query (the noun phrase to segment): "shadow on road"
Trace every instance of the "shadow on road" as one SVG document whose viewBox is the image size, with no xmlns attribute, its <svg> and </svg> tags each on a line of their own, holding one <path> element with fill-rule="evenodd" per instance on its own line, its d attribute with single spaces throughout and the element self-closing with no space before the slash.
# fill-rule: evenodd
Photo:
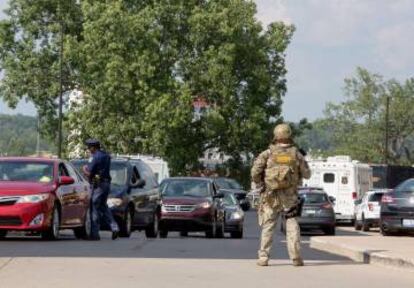
<svg viewBox="0 0 414 288">
<path fill-rule="evenodd" d="M 97 242 L 76 240 L 71 232 L 65 233 L 60 241 L 44 241 L 38 238 L 10 237 L 0 241 L 0 257 L 84 257 L 107 258 L 154 258 L 199 259 L 256 259 L 259 245 L 259 230 L 255 212 L 246 213 L 245 234 L 244 239 L 207 239 L 201 234 L 192 234 L 188 237 L 180 237 L 178 233 L 171 233 L 167 239 L 146 239 L 143 233 L 135 232 L 131 238 L 112 241 L 108 232 L 101 232 L 102 240 Z M 302 237 L 302 253 L 305 260 L 312 261 L 327 261 L 325 265 L 339 265 L 352 263 L 349 259 L 309 248 L 310 237 L 307 235 Z M 272 259 L 289 259 L 287 251 L 285 237 L 277 228 L 272 253 Z"/>
</svg>

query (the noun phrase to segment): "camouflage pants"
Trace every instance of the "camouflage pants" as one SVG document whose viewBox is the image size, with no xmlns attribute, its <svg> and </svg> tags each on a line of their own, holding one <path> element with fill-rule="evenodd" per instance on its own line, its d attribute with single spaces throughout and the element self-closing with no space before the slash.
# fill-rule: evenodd
<svg viewBox="0 0 414 288">
<path fill-rule="evenodd" d="M 258 253 L 258 257 L 262 259 L 269 259 L 273 240 L 274 232 L 281 210 L 276 207 L 267 203 L 262 203 L 258 211 L 259 224 L 262 230 L 261 235 L 260 249 Z M 291 218 L 286 220 L 286 234 L 287 246 L 290 259 L 292 260 L 301 258 L 300 253 L 300 228 L 296 219 L 297 218 Z"/>
</svg>

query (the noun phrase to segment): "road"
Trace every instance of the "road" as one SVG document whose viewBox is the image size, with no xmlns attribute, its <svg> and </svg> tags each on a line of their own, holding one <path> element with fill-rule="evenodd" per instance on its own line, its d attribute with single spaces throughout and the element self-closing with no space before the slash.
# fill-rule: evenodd
<svg viewBox="0 0 414 288">
<path fill-rule="evenodd" d="M 254 212 L 249 212 L 246 219 L 245 238 L 240 240 L 226 239 L 205 239 L 202 235 L 192 234 L 187 238 L 182 238 L 176 233 L 170 234 L 168 239 L 147 240 L 142 233 L 136 232 L 131 239 L 110 240 L 110 234 L 102 233 L 103 239 L 99 242 L 94 242 L 75 240 L 71 233 L 64 233 L 64 239 L 56 242 L 45 242 L 35 238 L 12 237 L 0 242 L 0 288 L 75 287 L 178 287 L 182 288 L 191 287 L 296 287 L 367 287 L 368 282 L 371 287 L 413 287 L 414 274 L 407 271 L 355 263 L 345 258 L 317 251 L 309 248 L 309 236 L 303 236 L 303 255 L 307 266 L 298 268 L 291 266 L 287 253 L 284 237 L 278 232 L 274 246 L 274 256 L 270 267 L 257 267 L 255 263 L 259 232 Z"/>
</svg>

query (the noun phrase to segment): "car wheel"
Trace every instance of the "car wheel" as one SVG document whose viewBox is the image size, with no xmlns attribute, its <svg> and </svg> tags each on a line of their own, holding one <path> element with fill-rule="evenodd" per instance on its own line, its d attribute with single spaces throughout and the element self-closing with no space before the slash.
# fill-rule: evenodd
<svg viewBox="0 0 414 288">
<path fill-rule="evenodd" d="M 224 223 L 220 225 L 217 225 L 216 232 L 216 238 L 224 238 L 224 233 L 225 235 L 224 228 Z"/>
<path fill-rule="evenodd" d="M 181 237 L 188 237 L 188 231 L 181 231 L 180 234 Z"/>
<path fill-rule="evenodd" d="M 215 236 L 217 229 L 217 225 L 215 219 L 209 228 L 205 233 L 206 238 L 215 238 L 216 234 Z"/>
<path fill-rule="evenodd" d="M 231 238 L 236 239 L 242 239 L 243 237 L 243 228 L 242 228 L 238 231 L 232 232 L 230 233 L 231 237 Z"/>
<path fill-rule="evenodd" d="M 126 212 L 125 213 L 124 218 L 120 224 L 120 237 L 127 238 L 128 238 L 131 236 L 132 230 L 133 213 L 132 209 L 128 207 Z"/>
<path fill-rule="evenodd" d="M 370 229 L 369 225 L 368 224 L 365 219 L 364 215 L 362 215 L 362 231 L 368 232 Z"/>
<path fill-rule="evenodd" d="M 48 230 L 42 232 L 41 235 L 42 239 L 47 240 L 56 240 L 59 238 L 60 226 L 60 215 L 59 210 L 57 205 L 55 204 L 54 209 L 53 207 L 52 215 L 51 224 Z"/>
<path fill-rule="evenodd" d="M 3 239 L 7 236 L 8 232 L 7 230 L 1 230 L 0 233 L 0 239 Z"/>
<path fill-rule="evenodd" d="M 360 231 L 362 228 L 362 226 L 356 218 L 354 221 L 354 227 L 356 231 Z"/>
<path fill-rule="evenodd" d="M 380 233 L 384 236 L 393 236 L 394 234 L 393 232 L 389 231 L 389 230 L 385 225 L 381 223 L 380 226 Z"/>
<path fill-rule="evenodd" d="M 149 227 L 145 229 L 145 233 L 147 238 L 155 238 L 158 236 L 159 230 L 159 217 L 157 213 L 156 212 L 153 218 L 154 220 Z"/>
<path fill-rule="evenodd" d="M 324 228 L 323 231 L 325 235 L 331 235 L 331 236 L 336 234 L 336 230 L 335 227 L 330 227 L 328 228 Z"/>
<path fill-rule="evenodd" d="M 168 236 L 168 230 L 160 229 L 159 234 L 161 239 L 162 238 L 167 238 Z"/>
<path fill-rule="evenodd" d="M 75 237 L 78 239 L 84 239 L 86 240 L 90 238 L 91 236 L 91 212 L 89 208 L 86 212 L 84 224 L 82 227 L 75 228 L 74 231 Z"/>
</svg>

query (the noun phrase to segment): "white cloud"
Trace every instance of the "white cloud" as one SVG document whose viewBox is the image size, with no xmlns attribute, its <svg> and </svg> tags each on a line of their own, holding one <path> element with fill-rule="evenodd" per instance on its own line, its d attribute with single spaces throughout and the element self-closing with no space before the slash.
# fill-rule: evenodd
<svg viewBox="0 0 414 288">
<path fill-rule="evenodd" d="M 395 71 L 406 69 L 411 69 L 413 72 L 414 64 L 414 59 L 413 55 L 414 51 L 414 39 L 413 35 L 414 27 L 414 21 L 397 24 L 390 27 L 385 27 L 376 34 L 376 39 L 375 52 L 378 57 L 376 62 L 383 62 L 387 67 Z"/>
<path fill-rule="evenodd" d="M 258 12 L 258 16 L 257 17 L 264 25 L 268 25 L 269 23 L 277 21 L 281 21 L 288 24 L 292 24 L 292 20 L 289 15 L 287 7 L 285 1 L 281 0 L 256 0 Z"/>
</svg>

